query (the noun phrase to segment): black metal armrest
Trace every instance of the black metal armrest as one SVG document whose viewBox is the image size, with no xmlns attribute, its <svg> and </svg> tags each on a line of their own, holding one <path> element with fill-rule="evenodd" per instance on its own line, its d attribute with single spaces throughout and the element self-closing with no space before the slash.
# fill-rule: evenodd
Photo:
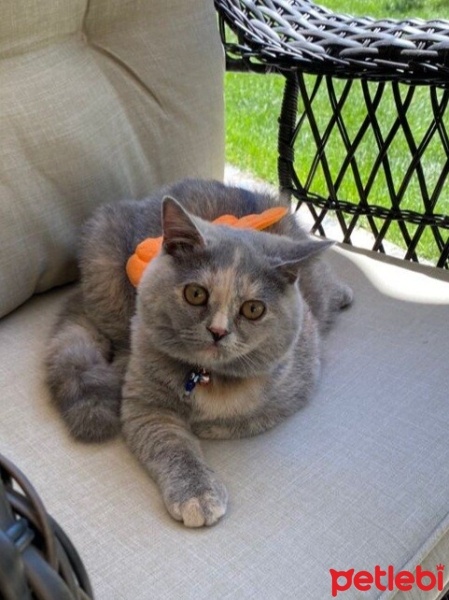
<svg viewBox="0 0 449 600">
<path fill-rule="evenodd" d="M 377 19 L 338 14 L 309 0 L 215 0 L 229 70 L 282 74 L 285 78 L 284 96 L 279 121 L 278 170 L 281 189 L 296 199 L 298 207 L 307 206 L 314 220 L 313 230 L 325 235 L 326 214 L 334 214 L 341 228 L 343 241 L 351 244 L 353 233 L 361 223 L 373 234 L 372 249 L 384 252 L 391 232 L 395 242 L 406 248 L 402 258 L 418 261 L 424 258 L 441 267 L 449 267 L 449 20 Z M 360 104 L 364 106 L 356 131 L 348 115 Z M 394 112 L 392 122 L 386 123 L 385 107 Z M 337 159 L 328 151 L 331 146 L 340 148 Z M 400 159 L 405 164 L 402 169 L 394 169 L 392 164 Z M 385 191 L 380 201 L 378 191 L 380 180 Z M 326 98 L 328 109 L 323 117 L 323 94 Z M 227 36 L 227 25 L 235 36 Z M 417 114 L 421 130 L 417 134 Z M 355 190 L 349 198 L 347 189 Z M 365 167 L 370 160 L 368 175 Z"/>
</svg>

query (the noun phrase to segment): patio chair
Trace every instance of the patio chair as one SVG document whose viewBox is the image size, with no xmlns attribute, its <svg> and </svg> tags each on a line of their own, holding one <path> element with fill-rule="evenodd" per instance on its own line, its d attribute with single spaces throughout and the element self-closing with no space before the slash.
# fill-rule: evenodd
<svg viewBox="0 0 449 600">
<path fill-rule="evenodd" d="M 449 455 L 448 366 L 449 278 L 446 270 L 397 260 L 376 253 L 340 247 L 327 253 L 336 270 L 355 290 L 355 304 L 342 314 L 325 341 L 322 376 L 311 402 L 280 426 L 256 438 L 202 443 L 209 464 L 222 478 L 230 493 L 229 513 L 214 527 L 192 532 L 168 516 L 157 487 L 120 438 L 105 444 L 87 445 L 72 440 L 50 402 L 43 363 L 49 333 L 76 277 L 75 258 L 80 225 L 100 203 L 147 195 L 158 186 L 188 176 L 222 179 L 224 167 L 223 104 L 223 56 L 214 7 L 209 0 L 182 2 L 127 0 L 54 1 L 12 0 L 0 3 L 0 314 L 0 451 L 31 480 L 46 509 L 69 537 L 86 567 L 96 600 L 329 600 L 333 587 L 349 587 L 337 595 L 338 600 L 372 600 L 382 593 L 368 582 L 376 566 L 396 575 L 381 599 L 408 600 L 438 598 L 449 581 Z M 253 52 L 242 36 L 233 57 L 264 72 L 279 68 L 247 54 Z M 280 3 L 235 2 L 225 10 L 228 23 L 258 7 L 280 7 Z M 432 574 L 406 590 L 404 578 L 419 572 Z M 284 1 L 284 6 L 293 9 L 313 4 Z M 318 217 L 329 208 L 310 204 Z M 444 251 L 445 227 L 429 227 L 440 232 Z M 441 125 L 433 140 L 446 139 Z M 418 585 L 431 583 L 433 591 L 423 592 Z M 295 202 L 299 193 L 284 182 Z M 299 78 L 299 69 L 280 69 Z M 332 573 L 346 571 L 337 583 Z M 445 203 L 443 188 L 437 204 Z"/>
</svg>

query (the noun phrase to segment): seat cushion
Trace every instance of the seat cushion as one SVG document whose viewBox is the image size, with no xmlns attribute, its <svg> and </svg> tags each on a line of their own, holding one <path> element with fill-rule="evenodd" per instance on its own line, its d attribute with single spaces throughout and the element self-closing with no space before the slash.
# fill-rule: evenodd
<svg viewBox="0 0 449 600">
<path fill-rule="evenodd" d="M 256 598 L 321 600 L 332 597 L 330 569 L 374 572 L 375 568 L 414 571 L 417 565 L 434 573 L 438 564 L 446 565 L 444 583 L 449 574 L 449 451 L 448 370 L 449 274 L 429 268 L 408 266 L 367 253 L 338 249 L 328 252 L 338 273 L 355 288 L 355 304 L 343 312 L 324 342 L 324 361 L 321 382 L 310 404 L 277 428 L 253 439 L 202 443 L 208 460 L 227 485 L 230 495 L 229 512 L 216 527 L 190 531 L 168 517 L 156 487 L 120 439 L 103 445 L 84 445 L 71 440 L 50 404 L 41 363 L 49 328 L 66 293 L 63 289 L 36 297 L 0 322 L 0 378 L 2 382 L 0 433 L 0 450 L 24 470 L 40 492 L 49 512 L 57 519 L 75 543 L 89 571 L 98 600 L 159 598 L 164 599 Z M 437 598 L 437 589 L 425 593 L 415 584 L 410 591 L 385 590 L 381 597 L 400 599 Z M 336 596 L 343 599 L 378 598 L 382 593 L 373 585 L 362 594 L 354 585 Z"/>
<path fill-rule="evenodd" d="M 223 104 L 223 55 L 213 5 L 207 0 L 176 1 L 68 0 L 53 1 L 5 0 L 0 9 L 0 317 L 36 293 L 72 280 L 76 276 L 75 257 L 80 225 L 98 204 L 128 197 L 141 198 L 162 184 L 186 177 L 222 178 L 224 163 Z"/>
</svg>

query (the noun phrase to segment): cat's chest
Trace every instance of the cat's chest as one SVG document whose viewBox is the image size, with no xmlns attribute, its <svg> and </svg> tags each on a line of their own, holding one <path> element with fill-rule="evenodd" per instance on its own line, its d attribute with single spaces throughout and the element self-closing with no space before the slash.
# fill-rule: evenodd
<svg viewBox="0 0 449 600">
<path fill-rule="evenodd" d="M 191 400 L 193 412 L 192 416 L 194 420 L 201 419 L 212 420 L 220 418 L 228 419 L 246 415 L 256 410 L 259 406 L 263 404 L 265 395 L 264 393 L 267 383 L 266 377 L 261 376 L 231 382 L 224 382 L 212 376 L 209 383 L 202 385 L 197 385 L 191 397 Z"/>
</svg>

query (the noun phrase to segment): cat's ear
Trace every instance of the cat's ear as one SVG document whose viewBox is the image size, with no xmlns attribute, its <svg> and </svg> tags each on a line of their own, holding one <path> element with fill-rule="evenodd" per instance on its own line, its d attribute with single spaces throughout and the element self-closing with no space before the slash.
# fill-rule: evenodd
<svg viewBox="0 0 449 600">
<path fill-rule="evenodd" d="M 329 240 L 321 240 L 310 238 L 309 239 L 299 242 L 289 244 L 289 246 L 285 248 L 281 258 L 277 259 L 273 265 L 280 274 L 290 283 L 295 283 L 299 277 L 299 273 L 302 263 L 306 260 L 321 253 L 334 244 L 334 242 Z"/>
<path fill-rule="evenodd" d="M 205 242 L 203 237 L 190 216 L 178 202 L 173 198 L 169 196 L 165 196 L 162 203 L 162 218 L 163 240 L 163 247 L 168 254 L 175 254 L 179 252 L 187 252 L 199 247 L 203 247 Z"/>
</svg>

